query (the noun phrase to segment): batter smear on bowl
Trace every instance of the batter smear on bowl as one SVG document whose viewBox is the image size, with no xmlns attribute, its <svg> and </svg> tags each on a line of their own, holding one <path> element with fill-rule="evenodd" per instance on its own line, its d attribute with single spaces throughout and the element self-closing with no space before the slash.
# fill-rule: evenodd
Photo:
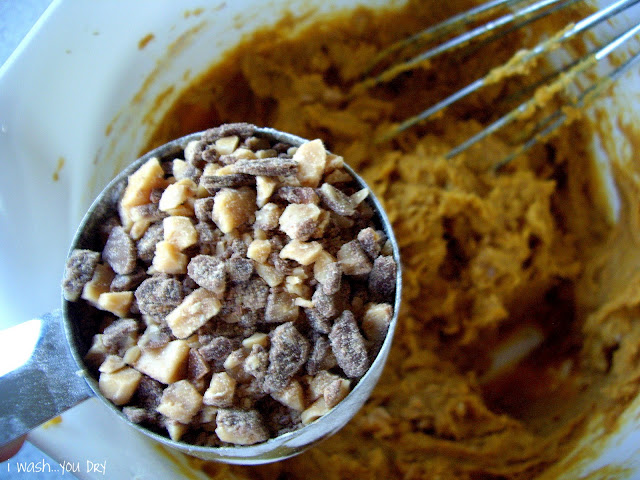
<svg viewBox="0 0 640 480">
<path fill-rule="evenodd" d="M 440 118 L 405 133 L 388 143 L 376 144 L 373 139 L 397 122 L 415 114 L 465 83 L 470 72 L 505 63 L 515 52 L 514 47 L 531 47 L 544 32 L 559 32 L 575 12 L 567 10 L 557 19 L 509 35 L 462 61 L 456 56 L 442 58 L 354 96 L 352 89 L 381 47 L 454 14 L 453 7 L 439 2 L 431 8 L 416 0 L 400 10 L 343 12 L 302 28 L 292 16 L 246 40 L 187 89 L 156 130 L 148 148 L 214 123 L 245 120 L 295 133 L 306 138 L 322 138 L 329 149 L 343 153 L 384 203 L 400 245 L 405 270 L 403 308 L 386 370 L 368 403 L 346 428 L 330 440 L 293 459 L 262 467 L 239 467 L 194 461 L 214 478 L 405 478 L 489 479 L 554 477 L 554 467 L 587 431 L 589 417 L 603 413 L 607 429 L 640 390 L 640 323 L 637 319 L 640 253 L 638 232 L 637 188 L 631 176 L 640 168 L 636 163 L 612 169 L 623 199 L 619 221 L 613 222 L 603 206 L 589 144 L 598 126 L 581 117 L 545 145 L 540 145 L 496 173 L 489 167 L 511 150 L 510 135 L 518 132 L 507 131 L 447 162 L 443 154 L 497 116 L 499 100 L 518 90 L 518 77 L 444 112 Z"/>
</svg>

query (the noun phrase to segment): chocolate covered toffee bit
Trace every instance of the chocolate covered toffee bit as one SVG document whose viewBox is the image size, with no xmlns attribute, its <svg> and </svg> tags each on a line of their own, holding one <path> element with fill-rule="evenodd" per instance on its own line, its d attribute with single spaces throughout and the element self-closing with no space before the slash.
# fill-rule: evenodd
<svg viewBox="0 0 640 480">
<path fill-rule="evenodd" d="M 231 124 L 212 129 L 184 148 L 183 157 L 164 162 L 152 157 L 131 176 L 109 230 L 103 237 L 100 252 L 76 250 L 69 256 L 63 288 L 68 301 L 89 301 L 102 328 L 95 333 L 87 361 L 95 366 L 102 394 L 119 406 L 132 422 L 166 432 L 172 439 L 206 445 L 251 445 L 302 427 L 325 414 L 342 400 L 367 371 L 385 339 L 393 313 L 396 263 L 383 247 L 386 240 L 366 200 L 369 191 L 361 190 L 344 168 L 342 159 L 327 152 L 319 139 L 296 147 L 260 137 L 253 125 Z"/>
<path fill-rule="evenodd" d="M 68 259 L 65 270 L 63 282 L 63 294 L 67 301 L 75 301 L 79 299 L 84 287 L 92 278 L 97 265 L 100 260 L 100 254 L 89 250 L 75 249 Z"/>
</svg>

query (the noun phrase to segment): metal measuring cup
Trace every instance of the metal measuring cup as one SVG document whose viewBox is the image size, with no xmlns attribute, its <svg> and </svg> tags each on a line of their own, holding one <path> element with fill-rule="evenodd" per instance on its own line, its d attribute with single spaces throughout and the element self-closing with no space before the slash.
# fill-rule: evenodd
<svg viewBox="0 0 640 480">
<path fill-rule="evenodd" d="M 122 420 L 138 431 L 162 444 L 202 459 L 235 464 L 254 465 L 272 462 L 292 457 L 340 430 L 357 412 L 367 400 L 380 377 L 391 347 L 401 299 L 402 277 L 399 248 L 390 223 L 379 201 L 370 189 L 368 201 L 376 216 L 380 227 L 390 241 L 397 267 L 394 312 L 385 340 L 369 369 L 345 398 L 326 414 L 308 425 L 258 444 L 246 446 L 205 447 L 172 440 L 128 420 L 124 414 L 100 392 L 97 381 L 84 361 L 84 356 L 91 346 L 92 337 L 99 329 L 87 303 L 62 300 L 62 308 L 0 333 L 0 339 L 9 342 L 23 342 L 29 338 L 33 338 L 31 355 L 26 362 L 0 377 L 0 445 L 5 445 L 43 423 L 93 395 L 97 397 Z M 198 132 L 176 139 L 149 152 L 135 161 L 113 179 L 94 201 L 81 222 L 69 249 L 83 248 L 101 251 L 98 229 L 114 212 L 127 184 L 128 177 L 150 158 L 155 157 L 162 161 L 180 157 L 188 142 L 199 139 L 204 132 Z M 270 128 L 257 128 L 254 135 L 299 147 L 308 140 Z M 345 163 L 345 168 L 361 188 L 368 188 L 367 184 Z"/>
</svg>

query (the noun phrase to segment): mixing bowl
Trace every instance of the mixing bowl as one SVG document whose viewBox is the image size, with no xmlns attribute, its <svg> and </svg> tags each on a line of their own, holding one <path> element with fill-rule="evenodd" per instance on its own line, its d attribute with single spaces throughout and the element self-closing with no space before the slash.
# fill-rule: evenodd
<svg viewBox="0 0 640 480">
<path fill-rule="evenodd" d="M 299 27 L 330 12 L 362 5 L 380 7 L 403 2 L 316 1 L 222 2 L 180 2 L 143 0 L 139 2 L 118 1 L 102 4 L 56 1 L 0 72 L 0 150 L 6 170 L 0 180 L 0 279 L 1 327 L 6 327 L 36 317 L 58 306 L 61 269 L 75 228 L 91 201 L 107 182 L 144 148 L 152 132 L 182 90 L 247 34 L 290 14 L 288 28 Z M 162 450 L 119 425 L 98 401 L 88 401 L 69 411 L 59 423 L 35 430 L 29 438 L 57 459 L 112 459 L 114 478 L 129 478 L 155 469 L 155 476 L 189 466 L 179 454 Z M 630 401 L 612 425 L 606 412 L 591 417 L 580 440 L 546 474 L 548 478 L 638 478 L 640 474 L 640 397 Z M 605 194 L 599 206 L 612 223 L 629 220 L 620 213 L 624 206 L 612 173 L 622 165 L 636 165 L 632 125 L 640 120 L 640 75 L 636 70 L 626 77 L 589 113 L 601 126 L 584 147 L 594 155 L 594 164 L 600 173 L 597 186 Z M 117 436 L 118 444 L 103 440 Z"/>
</svg>

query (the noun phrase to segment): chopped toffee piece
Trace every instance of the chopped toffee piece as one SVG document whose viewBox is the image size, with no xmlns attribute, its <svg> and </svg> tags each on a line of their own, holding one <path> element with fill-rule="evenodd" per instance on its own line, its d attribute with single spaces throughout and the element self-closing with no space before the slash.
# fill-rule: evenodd
<svg viewBox="0 0 640 480">
<path fill-rule="evenodd" d="M 69 301 L 75 301 L 79 299 L 85 285 L 93 278 L 94 272 L 100 260 L 100 253 L 89 250 L 75 249 L 67 260 L 63 282 L 63 291 L 65 299 Z"/>
</svg>

